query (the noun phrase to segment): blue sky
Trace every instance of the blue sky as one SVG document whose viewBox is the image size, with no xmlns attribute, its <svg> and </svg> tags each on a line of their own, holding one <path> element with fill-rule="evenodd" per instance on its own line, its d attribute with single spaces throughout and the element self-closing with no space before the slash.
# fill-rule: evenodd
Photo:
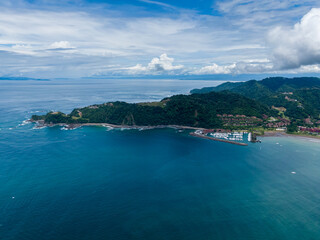
<svg viewBox="0 0 320 240">
<path fill-rule="evenodd" d="M 315 0 L 300 1 L 296 0 L 262 0 L 258 1 L 246 0 L 213 1 L 207 0 L 190 1 L 150 0 L 118 0 L 114 1 L 90 0 L 72 0 L 68 1 L 56 0 L 10 0 L 0 3 L 0 76 L 19 76 L 43 78 L 60 77 L 147 76 L 211 76 L 231 75 L 306 74 L 312 75 L 320 73 L 320 2 Z"/>
</svg>

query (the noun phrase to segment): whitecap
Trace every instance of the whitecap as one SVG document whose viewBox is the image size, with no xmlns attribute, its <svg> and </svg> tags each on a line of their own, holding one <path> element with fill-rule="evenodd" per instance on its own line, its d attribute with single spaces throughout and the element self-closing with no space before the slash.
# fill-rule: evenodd
<svg viewBox="0 0 320 240">
<path fill-rule="evenodd" d="M 28 115 L 30 113 L 34 113 L 45 112 L 43 111 L 35 110 L 37 111 L 28 111 Z"/>
<path fill-rule="evenodd" d="M 59 130 L 74 130 L 79 128 L 81 127 L 74 127 L 64 126 Z"/>
<path fill-rule="evenodd" d="M 107 128 L 107 131 L 113 130 L 114 128 L 108 125 L 103 125 L 105 124 L 101 125 L 106 128 Z"/>
<path fill-rule="evenodd" d="M 20 125 L 19 123 L 18 128 L 19 126 L 23 126 L 31 123 L 28 118 L 27 120 L 24 120 Z"/>
<path fill-rule="evenodd" d="M 36 126 L 32 128 L 32 129 L 36 130 L 46 128 L 48 126 Z"/>
<path fill-rule="evenodd" d="M 149 129 L 148 128 L 144 128 L 142 127 L 137 130 L 142 131 Z"/>
</svg>

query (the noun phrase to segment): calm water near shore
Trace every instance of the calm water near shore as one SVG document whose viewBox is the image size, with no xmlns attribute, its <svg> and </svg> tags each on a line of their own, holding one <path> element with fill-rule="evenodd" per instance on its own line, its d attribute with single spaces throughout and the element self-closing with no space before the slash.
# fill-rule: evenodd
<svg viewBox="0 0 320 240">
<path fill-rule="evenodd" d="M 141 80 L 86 80 L 76 81 L 57 80 L 48 82 L 26 81 L 0 81 L 0 240 L 67 239 L 113 239 L 166 239 L 200 239 L 244 239 L 320 239 L 320 146 L 319 141 L 285 137 L 264 137 L 261 144 L 250 144 L 246 147 L 222 143 L 193 137 L 173 129 L 135 130 L 112 130 L 102 127 L 86 127 L 64 131 L 60 127 L 33 129 L 33 124 L 20 124 L 33 114 L 54 110 L 70 111 L 74 108 L 107 101 L 122 100 L 131 102 L 157 100 L 170 95 L 187 92 L 192 88 L 217 85 L 219 82 L 166 80 L 166 82 Z"/>
</svg>

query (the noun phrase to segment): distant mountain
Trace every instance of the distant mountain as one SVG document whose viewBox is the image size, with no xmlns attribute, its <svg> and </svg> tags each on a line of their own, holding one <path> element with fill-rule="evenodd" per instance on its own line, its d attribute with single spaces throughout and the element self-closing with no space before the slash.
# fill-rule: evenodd
<svg viewBox="0 0 320 240">
<path fill-rule="evenodd" d="M 200 89 L 195 89 L 191 90 L 191 93 L 200 93 L 217 92 L 225 90 L 228 90 L 242 94 L 246 94 L 249 93 L 250 95 L 255 94 L 255 90 L 260 92 L 256 95 L 258 96 L 253 95 L 253 99 L 254 98 L 271 94 L 274 92 L 283 92 L 306 88 L 320 88 L 320 78 L 312 77 L 289 78 L 278 77 L 274 77 L 270 78 L 267 78 L 260 81 L 254 80 L 243 82 L 227 82 L 220 85 L 216 87 L 207 87 Z"/>
<path fill-rule="evenodd" d="M 39 79 L 35 78 L 21 77 L 0 77 L 0 80 L 9 80 L 24 81 L 32 80 L 37 81 L 49 81 L 49 79 Z"/>
<path fill-rule="evenodd" d="M 312 77 L 291 78 L 274 77 L 272 78 L 267 78 L 262 80 L 261 83 L 263 85 L 270 89 L 270 90 L 280 92 L 291 91 L 299 89 L 308 88 L 320 88 L 320 78 Z"/>
<path fill-rule="evenodd" d="M 243 82 L 228 82 L 221 84 L 215 87 L 206 87 L 199 89 L 194 89 L 189 92 L 192 93 L 200 93 L 200 94 L 213 92 L 217 92 L 226 90 L 230 90 L 239 86 L 243 85 L 245 83 Z"/>
</svg>

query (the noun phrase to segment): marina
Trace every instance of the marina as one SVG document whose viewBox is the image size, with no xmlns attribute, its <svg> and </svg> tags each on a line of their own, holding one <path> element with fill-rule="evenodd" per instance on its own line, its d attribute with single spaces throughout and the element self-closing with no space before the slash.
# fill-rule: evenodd
<svg viewBox="0 0 320 240">
<path fill-rule="evenodd" d="M 248 144 L 243 142 L 238 142 L 233 140 L 229 140 L 224 138 L 221 138 L 211 137 L 204 134 L 200 133 L 200 130 L 198 130 L 195 132 L 190 133 L 191 136 L 199 137 L 205 139 L 217 141 L 222 142 L 228 143 L 241 146 L 248 146 Z"/>
</svg>

